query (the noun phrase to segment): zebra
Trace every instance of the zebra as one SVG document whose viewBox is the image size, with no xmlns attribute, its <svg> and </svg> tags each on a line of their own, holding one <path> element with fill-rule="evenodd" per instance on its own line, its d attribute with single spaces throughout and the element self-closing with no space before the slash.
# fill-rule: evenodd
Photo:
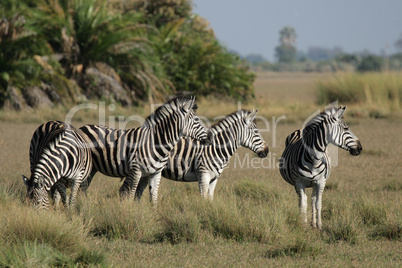
<svg viewBox="0 0 402 268">
<path fill-rule="evenodd" d="M 193 182 L 198 181 L 200 194 L 205 198 L 213 199 L 214 191 L 218 179 L 229 161 L 230 157 L 234 154 L 238 147 L 243 146 L 255 152 L 259 157 L 263 158 L 267 156 L 269 151 L 268 146 L 262 137 L 254 121 L 256 115 L 258 111 L 239 110 L 230 114 L 212 126 L 209 130 L 211 134 L 211 144 L 207 146 L 201 146 L 199 141 L 189 137 L 182 138 L 171 152 L 166 166 L 162 172 L 162 176 L 168 179 L 173 180 L 187 182 Z M 140 198 L 143 190 L 147 184 L 142 183 L 138 190 L 137 194 Z"/>
<path fill-rule="evenodd" d="M 310 120 L 304 128 L 293 132 L 287 138 L 285 144 L 285 148 L 281 158 L 279 167 L 281 176 L 290 184 L 294 186 L 299 198 L 299 205 L 301 218 L 304 223 L 307 223 L 307 197 L 305 192 L 305 188 L 312 187 L 312 226 L 321 229 L 322 225 L 321 220 L 322 196 L 326 181 L 330 175 L 331 167 L 331 162 L 327 147 L 330 143 L 343 149 L 350 152 L 350 154 L 355 156 L 359 155 L 362 150 L 362 146 L 359 140 L 351 131 L 343 119 L 343 115 L 346 107 L 341 106 L 338 108 L 334 107 L 328 108 Z"/>
<path fill-rule="evenodd" d="M 37 209 L 49 209 L 49 204 L 48 193 L 50 192 L 55 201 L 57 207 L 61 197 L 66 206 L 66 195 L 65 186 L 71 186 L 71 195 L 69 201 L 70 206 L 74 206 L 76 196 L 80 185 L 89 175 L 92 168 L 92 158 L 90 150 L 87 147 L 86 142 L 78 130 L 71 125 L 67 123 L 59 121 L 50 121 L 41 125 L 35 130 L 30 143 L 29 155 L 31 176 L 28 178 L 22 174 L 22 178 L 27 188 L 27 196 Z"/>
<path fill-rule="evenodd" d="M 115 177 L 126 178 L 119 191 L 121 197 L 127 196 L 131 199 L 134 199 L 138 184 L 141 179 L 150 180 L 150 198 L 154 205 L 157 201 L 158 189 L 162 170 L 166 164 L 170 152 L 182 136 L 190 136 L 206 144 L 210 142 L 208 134 L 204 126 L 196 114 L 197 107 L 195 103 L 195 97 L 189 97 L 184 96 L 174 98 L 163 105 L 157 108 L 155 112 L 146 119 L 142 127 L 127 130 L 115 129 L 98 125 L 86 125 L 80 128 L 90 145 L 93 159 L 93 169 L 86 183 L 81 186 L 85 189 L 89 186 L 93 177 L 98 171 L 105 175 Z"/>
</svg>

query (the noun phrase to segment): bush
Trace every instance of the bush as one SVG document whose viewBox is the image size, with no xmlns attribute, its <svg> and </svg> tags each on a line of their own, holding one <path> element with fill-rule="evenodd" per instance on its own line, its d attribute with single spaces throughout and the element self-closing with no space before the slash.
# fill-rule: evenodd
<svg viewBox="0 0 402 268">
<path fill-rule="evenodd" d="M 17 1 L 7 0 L 0 6 L 5 18 L 4 23 L 9 30 L 0 32 L 0 108 L 10 99 L 12 105 L 7 106 L 21 109 L 25 102 L 16 100 L 9 88 L 15 87 L 22 92 L 29 90 L 29 86 L 38 86 L 44 83 L 48 87 L 52 88 L 52 80 L 65 80 L 58 77 L 62 76 L 67 80 L 75 80 L 81 86 L 80 91 L 89 97 L 108 94 L 89 94 L 81 88 L 86 88 L 91 82 L 86 75 L 86 70 L 99 66 L 108 66 L 101 73 L 111 78 L 124 94 L 125 103 L 129 104 L 144 100 L 162 100 L 169 95 L 185 91 L 203 95 L 215 94 L 238 100 L 246 100 L 254 97 L 253 88 L 254 74 L 239 57 L 231 53 L 217 41 L 206 20 L 192 14 L 191 1 L 187 0 L 161 1 L 135 1 L 119 5 L 105 0 L 75 1 Z M 73 98 L 73 103 L 80 103 L 83 99 L 70 92 L 69 87 L 57 90 L 59 99 L 56 103 L 66 104 L 66 95 Z M 51 94 L 46 92 L 51 99 Z"/>
<path fill-rule="evenodd" d="M 357 66 L 356 70 L 362 72 L 373 71 L 381 71 L 382 69 L 383 61 L 380 57 L 372 55 L 368 55 L 363 57 Z"/>
</svg>

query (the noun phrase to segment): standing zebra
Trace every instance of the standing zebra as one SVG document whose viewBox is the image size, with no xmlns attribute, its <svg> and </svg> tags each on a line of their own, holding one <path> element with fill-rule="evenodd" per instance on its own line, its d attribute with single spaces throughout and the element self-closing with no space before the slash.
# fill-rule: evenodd
<svg viewBox="0 0 402 268">
<path fill-rule="evenodd" d="M 280 172 L 283 178 L 290 184 L 294 186 L 299 198 L 299 206 L 303 222 L 307 224 L 307 197 L 305 192 L 305 188 L 313 187 L 312 196 L 312 226 L 321 229 L 321 218 L 322 196 L 326 181 L 330 174 L 331 166 L 330 157 L 328 153 L 327 146 L 331 143 L 343 149 L 348 151 L 355 156 L 359 155 L 362 150 L 361 144 L 357 137 L 350 131 L 342 116 L 346 108 L 341 106 L 338 109 L 334 107 L 327 109 L 310 120 L 307 124 L 304 129 L 297 130 L 287 137 L 285 145 L 286 146 L 281 159 Z"/>
<path fill-rule="evenodd" d="M 151 201 L 155 204 L 157 200 L 158 188 L 162 170 L 166 164 L 170 152 L 182 136 L 189 136 L 207 143 L 210 141 L 205 128 L 195 112 L 196 106 L 194 97 L 178 97 L 167 102 L 163 105 L 157 108 L 154 114 L 150 115 L 145 121 L 143 126 L 138 128 L 126 130 L 119 130 L 97 125 L 88 125 L 80 127 L 89 142 L 91 142 L 91 146 L 93 161 L 93 169 L 88 181 L 88 185 L 83 185 L 84 188 L 88 187 L 94 175 L 98 171 L 105 175 L 115 177 L 127 177 L 120 189 L 120 196 L 129 195 L 130 198 L 134 198 L 137 187 L 141 179 L 150 180 L 150 189 Z"/>
<path fill-rule="evenodd" d="M 214 190 L 218 179 L 226 166 L 231 156 L 234 154 L 238 147 L 243 146 L 250 149 L 262 158 L 267 156 L 268 152 L 268 146 L 262 137 L 254 121 L 254 119 L 258 111 L 252 112 L 244 110 L 240 110 L 230 114 L 210 128 L 211 140 L 211 144 L 207 146 L 200 146 L 200 142 L 191 138 L 182 138 L 171 152 L 166 166 L 161 173 L 165 178 L 178 181 L 191 182 L 198 181 L 201 196 L 213 199 Z M 138 194 L 140 197 L 145 186 L 141 183 Z"/>
<path fill-rule="evenodd" d="M 91 153 L 87 146 L 85 141 L 79 132 L 72 126 L 66 123 L 58 121 L 50 121 L 43 124 L 36 129 L 31 140 L 29 154 L 31 175 L 30 179 L 22 175 L 23 180 L 27 188 L 27 193 L 28 197 L 38 209 L 49 208 L 48 193 L 50 191 L 52 195 L 56 194 L 56 206 L 62 196 L 64 205 L 66 202 L 66 194 L 64 184 L 71 186 L 70 206 L 73 205 L 80 185 L 88 176 L 92 168 L 92 162 Z"/>
</svg>

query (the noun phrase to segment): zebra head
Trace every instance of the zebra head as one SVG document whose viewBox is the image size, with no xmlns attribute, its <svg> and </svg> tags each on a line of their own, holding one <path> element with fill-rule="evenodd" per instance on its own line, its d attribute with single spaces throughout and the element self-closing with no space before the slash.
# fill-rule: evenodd
<svg viewBox="0 0 402 268">
<path fill-rule="evenodd" d="M 241 137 L 240 144 L 256 153 L 258 157 L 263 158 L 268 155 L 269 149 L 267 144 L 262 137 L 260 132 L 255 123 L 254 120 L 258 112 L 258 108 L 256 111 L 249 112 L 243 117 L 242 130 L 243 134 Z"/>
<path fill-rule="evenodd" d="M 331 109 L 332 113 L 329 120 L 330 124 L 328 126 L 328 141 L 333 144 L 347 151 L 351 154 L 355 156 L 359 155 L 362 150 L 362 146 L 359 140 L 349 128 L 343 119 L 343 115 L 346 108 L 346 106 L 341 106 L 337 109 Z"/>
<path fill-rule="evenodd" d="M 23 181 L 27 188 L 27 197 L 29 201 L 33 204 L 36 209 L 47 209 L 49 204 L 48 198 L 48 194 L 46 190 L 44 181 L 43 177 L 36 178 L 32 178 L 30 179 L 23 175 L 22 176 Z"/>
<path fill-rule="evenodd" d="M 204 125 L 196 113 L 197 107 L 195 103 L 195 97 L 193 96 L 182 104 L 182 135 L 187 137 L 191 137 L 195 139 L 200 141 L 202 144 L 207 145 L 211 143 L 211 138 Z"/>
</svg>

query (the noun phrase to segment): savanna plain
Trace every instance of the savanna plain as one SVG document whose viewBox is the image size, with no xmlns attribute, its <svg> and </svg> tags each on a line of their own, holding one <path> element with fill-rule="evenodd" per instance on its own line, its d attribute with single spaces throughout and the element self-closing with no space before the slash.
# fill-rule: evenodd
<svg viewBox="0 0 402 268">
<path fill-rule="evenodd" d="M 118 193 L 121 182 L 119 178 L 112 178 L 97 174 L 86 194 L 80 193 L 76 209 L 53 209 L 37 213 L 25 200 L 26 190 L 20 174 L 29 175 L 29 143 L 35 128 L 48 120 L 65 120 L 69 109 L 63 108 L 20 112 L 0 111 L 0 266 L 11 267 L 83 266 L 120 267 L 215 267 L 219 266 L 246 267 L 280 266 L 295 267 L 400 267 L 402 263 L 402 198 L 402 139 L 402 116 L 395 107 L 387 108 L 375 103 L 375 96 L 370 98 L 369 108 L 358 100 L 349 105 L 345 113 L 345 120 L 362 143 L 363 151 L 357 158 L 342 150 L 334 151 L 337 161 L 323 194 L 323 229 L 319 231 L 299 223 L 297 196 L 293 188 L 281 178 L 278 168 L 278 159 L 283 152 L 285 139 L 292 131 L 301 128 L 305 119 L 325 106 L 317 102 L 320 84 L 333 79 L 331 74 L 299 73 L 258 73 L 255 83 L 255 99 L 247 103 L 238 103 L 210 98 L 198 98 L 198 114 L 212 123 L 219 117 L 230 113 L 239 108 L 259 109 L 257 124 L 270 149 L 268 157 L 262 160 L 246 148 L 240 148 L 218 181 L 213 202 L 204 200 L 199 195 L 197 183 L 183 183 L 162 179 L 157 208 L 151 206 L 146 194 L 139 203 L 120 199 Z M 115 119 L 126 119 L 133 115 L 147 117 L 152 109 L 146 105 L 140 108 L 122 109 L 111 104 L 99 104 L 98 109 L 76 111 L 72 124 L 77 127 L 102 120 L 105 124 L 119 126 Z M 123 126 L 128 127 L 139 125 L 134 120 Z M 98 111 L 105 106 L 105 113 Z M 311 189 L 306 192 L 310 199 Z"/>
</svg>

